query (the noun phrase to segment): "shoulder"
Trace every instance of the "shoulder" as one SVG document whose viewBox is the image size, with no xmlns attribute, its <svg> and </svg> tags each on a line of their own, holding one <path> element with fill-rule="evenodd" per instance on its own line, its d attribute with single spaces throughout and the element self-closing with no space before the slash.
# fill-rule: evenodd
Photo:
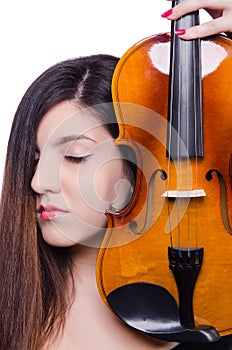
<svg viewBox="0 0 232 350">
<path fill-rule="evenodd" d="M 221 338 L 217 343 L 207 344 L 181 344 L 174 348 L 173 350 L 196 350 L 196 346 L 197 348 L 197 350 L 232 350 L 232 335 L 228 335 L 230 336 L 221 337 Z"/>
</svg>

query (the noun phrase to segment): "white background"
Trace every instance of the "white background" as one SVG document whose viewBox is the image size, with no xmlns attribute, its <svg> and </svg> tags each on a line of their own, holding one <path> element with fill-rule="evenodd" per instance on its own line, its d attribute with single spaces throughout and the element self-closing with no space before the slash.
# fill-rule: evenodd
<svg viewBox="0 0 232 350">
<path fill-rule="evenodd" d="M 154 34 L 170 31 L 170 21 L 161 18 L 161 13 L 171 8 L 171 2 L 163 0 L 52 0 L 10 0 L 1 2 L 0 9 L 0 91 L 1 101 L 0 124 L 0 189 L 1 187 L 6 149 L 12 120 L 19 101 L 27 88 L 38 75 L 55 63 L 64 59 L 92 54 L 105 53 L 120 56 L 130 47 L 140 40 Z"/>
</svg>

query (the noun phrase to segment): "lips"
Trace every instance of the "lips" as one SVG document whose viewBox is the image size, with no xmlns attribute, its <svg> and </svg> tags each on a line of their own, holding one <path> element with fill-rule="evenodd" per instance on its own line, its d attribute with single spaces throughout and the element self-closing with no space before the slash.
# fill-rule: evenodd
<svg viewBox="0 0 232 350">
<path fill-rule="evenodd" d="M 37 211 L 40 215 L 40 219 L 45 220 L 51 220 L 56 218 L 61 217 L 67 214 L 68 212 L 52 205 L 45 206 L 41 205 L 40 205 L 38 210 Z"/>
</svg>

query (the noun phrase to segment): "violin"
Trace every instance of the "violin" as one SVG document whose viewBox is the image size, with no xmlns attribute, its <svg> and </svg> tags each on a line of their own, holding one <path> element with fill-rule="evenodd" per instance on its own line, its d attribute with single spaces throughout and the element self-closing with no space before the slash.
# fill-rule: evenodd
<svg viewBox="0 0 232 350">
<path fill-rule="evenodd" d="M 135 154 L 137 167 L 136 184 L 131 201 L 122 211 L 107 214 L 109 224 L 97 259 L 97 283 L 102 298 L 115 314 L 130 326 L 148 335 L 171 341 L 204 343 L 217 341 L 220 336 L 231 334 L 232 330 L 232 189 L 232 41 L 223 35 L 219 35 L 203 39 L 184 41 L 175 35 L 175 30 L 199 24 L 199 12 L 194 12 L 186 15 L 172 23 L 171 33 L 158 34 L 140 41 L 128 50 L 119 61 L 114 74 L 112 85 L 112 93 L 116 115 L 119 126 L 119 136 L 115 142 L 118 146 L 123 145 L 131 148 Z M 181 0 L 176 0 L 173 5 L 177 5 Z"/>
</svg>

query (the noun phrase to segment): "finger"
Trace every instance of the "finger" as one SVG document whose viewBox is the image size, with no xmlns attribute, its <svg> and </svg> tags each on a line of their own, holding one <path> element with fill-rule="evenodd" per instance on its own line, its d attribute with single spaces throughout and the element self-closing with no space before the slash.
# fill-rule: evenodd
<svg viewBox="0 0 232 350">
<path fill-rule="evenodd" d="M 189 28 L 185 28 L 185 33 L 182 35 L 177 35 L 181 38 L 186 40 L 205 37 L 208 36 L 218 34 L 222 32 L 231 32 L 232 30 L 231 15 L 226 17 L 221 17 L 203 24 Z"/>
<path fill-rule="evenodd" d="M 182 2 L 177 5 L 173 7 L 171 13 L 165 18 L 167 18 L 171 20 L 175 20 L 188 13 L 196 11 L 200 9 L 206 9 L 211 10 L 218 11 L 218 14 L 222 9 L 225 11 L 227 10 L 231 10 L 232 6 L 231 4 L 231 0 L 219 0 L 221 1 L 215 0 L 183 0 Z"/>
</svg>

